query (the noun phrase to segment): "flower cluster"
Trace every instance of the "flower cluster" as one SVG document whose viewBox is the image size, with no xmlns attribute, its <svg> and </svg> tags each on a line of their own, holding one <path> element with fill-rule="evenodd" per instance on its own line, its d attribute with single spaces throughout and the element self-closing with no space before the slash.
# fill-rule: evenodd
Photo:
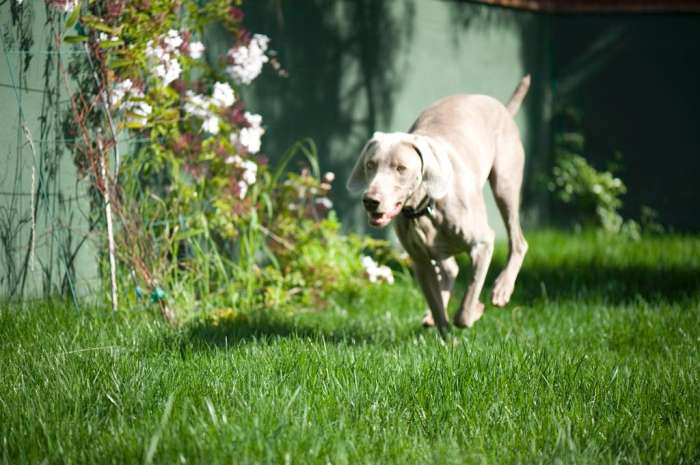
<svg viewBox="0 0 700 465">
<path fill-rule="evenodd" d="M 159 38 L 156 42 L 149 40 L 146 45 L 145 55 L 148 59 L 154 73 L 158 78 L 162 80 L 163 84 L 167 85 L 179 78 L 182 72 L 182 68 L 179 62 L 179 58 L 183 53 L 189 55 L 192 59 L 197 59 L 201 57 L 205 48 L 201 42 L 189 42 L 189 32 L 182 33 L 171 28 L 165 35 Z"/>
<path fill-rule="evenodd" d="M 47 5 L 51 8 L 55 10 L 61 11 L 66 13 L 72 11 L 75 7 L 79 5 L 79 0 L 46 0 Z"/>
<path fill-rule="evenodd" d="M 216 82 L 213 91 L 212 96 L 208 97 L 188 90 L 186 93 L 186 102 L 184 106 L 184 111 L 192 116 L 203 119 L 202 129 L 211 134 L 219 134 L 220 117 L 216 109 L 231 107 L 235 102 L 235 96 L 232 87 L 227 83 Z"/>
<path fill-rule="evenodd" d="M 244 122 L 246 125 L 241 129 L 239 133 L 231 133 L 230 138 L 230 142 L 239 150 L 243 150 L 250 154 L 255 154 L 259 152 L 261 147 L 261 139 L 265 131 L 261 126 L 262 120 L 261 115 L 244 112 Z"/>
<path fill-rule="evenodd" d="M 127 114 L 127 122 L 140 126 L 145 126 L 152 111 L 152 106 L 145 101 L 143 91 L 139 88 L 130 79 L 126 79 L 116 83 L 113 87 L 109 96 L 109 102 L 111 107 L 115 109 L 123 109 Z"/>
<path fill-rule="evenodd" d="M 237 84 L 249 84 L 261 73 L 263 65 L 270 60 L 266 54 L 268 46 L 269 40 L 267 36 L 260 34 L 254 34 L 247 45 L 238 45 L 229 50 L 227 54 L 229 64 L 226 68 L 226 71 Z"/>
<path fill-rule="evenodd" d="M 332 187 L 331 185 L 335 178 L 335 174 L 329 171 L 324 174 L 320 186 L 320 195 L 315 198 L 314 203 L 316 208 L 322 215 L 325 214 L 333 208 L 333 203 L 327 196 L 330 192 Z"/>
<path fill-rule="evenodd" d="M 379 265 L 369 256 L 361 256 L 361 263 L 370 282 L 374 283 L 383 281 L 389 284 L 394 284 L 394 279 L 393 274 L 390 268 L 384 265 Z"/>
<path fill-rule="evenodd" d="M 233 165 L 241 170 L 241 179 L 237 182 L 238 194 L 240 199 L 245 198 L 249 187 L 256 183 L 257 177 L 257 171 L 258 167 L 256 163 L 250 160 L 245 160 L 238 155 L 230 156 L 225 160 L 227 164 Z"/>
</svg>

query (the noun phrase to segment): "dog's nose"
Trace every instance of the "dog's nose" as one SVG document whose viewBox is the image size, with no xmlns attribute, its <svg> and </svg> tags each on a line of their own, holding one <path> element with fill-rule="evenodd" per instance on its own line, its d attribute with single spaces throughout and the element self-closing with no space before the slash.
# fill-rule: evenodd
<svg viewBox="0 0 700 465">
<path fill-rule="evenodd" d="M 371 212 L 375 212 L 377 209 L 380 203 L 379 201 L 374 199 L 370 197 L 365 196 L 363 199 L 363 203 L 367 211 Z"/>
</svg>

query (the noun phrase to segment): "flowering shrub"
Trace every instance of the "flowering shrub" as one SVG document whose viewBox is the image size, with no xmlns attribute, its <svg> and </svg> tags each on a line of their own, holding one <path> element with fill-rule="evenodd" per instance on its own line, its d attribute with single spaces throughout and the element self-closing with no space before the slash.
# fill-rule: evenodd
<svg viewBox="0 0 700 465">
<path fill-rule="evenodd" d="M 75 9 L 67 21 L 67 30 L 74 26 L 77 33 L 67 34 L 65 41 L 83 46 L 89 55 L 70 65 L 70 72 L 80 87 L 64 120 L 79 171 L 96 179 L 95 188 L 109 201 L 117 216 L 116 249 L 120 263 L 120 289 L 132 302 L 141 297 L 126 290 L 147 288 L 154 303 L 173 302 L 180 312 L 234 305 L 243 308 L 283 306 L 299 302 L 316 305 L 325 302 L 331 293 L 359 285 L 362 266 L 359 259 L 364 243 L 357 238 L 342 236 L 329 197 L 334 176 L 330 172 L 320 179 L 314 145 L 309 140 L 296 144 L 273 171 L 261 151 L 261 140 L 265 132 L 262 116 L 246 109 L 237 89 L 253 82 L 268 62 L 281 72 L 278 62 L 270 57 L 268 37 L 247 32 L 239 1 L 213 0 L 202 5 L 194 0 L 142 0 L 130 1 L 91 2 Z M 213 25 L 229 30 L 232 46 L 222 57 L 209 57 L 202 38 L 204 29 Z M 105 176 L 106 154 L 126 134 L 131 141 L 127 155 L 113 158 L 115 176 Z M 298 174 L 283 175 L 290 160 L 299 154 L 304 156 L 308 165 Z M 48 1 L 64 12 L 72 9 L 73 2 Z M 392 273 L 380 272 L 388 282 Z"/>
</svg>

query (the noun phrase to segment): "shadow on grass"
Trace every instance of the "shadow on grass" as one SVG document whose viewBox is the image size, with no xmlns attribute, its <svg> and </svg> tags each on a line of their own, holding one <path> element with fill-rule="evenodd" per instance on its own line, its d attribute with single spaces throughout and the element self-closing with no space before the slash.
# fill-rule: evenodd
<svg viewBox="0 0 700 465">
<path fill-rule="evenodd" d="M 292 316 L 275 314 L 273 310 L 270 314 L 262 313 L 252 316 L 245 315 L 216 321 L 206 320 L 192 324 L 185 333 L 195 349 L 230 348 L 251 343 L 262 344 L 270 344 L 278 342 L 282 339 L 298 339 L 340 345 L 389 345 L 396 341 L 396 332 L 384 333 L 374 330 L 366 324 L 366 320 L 359 318 L 339 319 L 321 312 L 314 315 Z"/>
<path fill-rule="evenodd" d="M 602 301 L 608 304 L 624 304 L 640 299 L 656 302 L 665 301 L 669 303 L 695 299 L 700 296 L 700 266 L 682 266 L 678 265 L 654 268 L 640 265 L 619 266 L 591 263 L 563 263 L 556 266 L 551 266 L 537 263 L 530 265 L 526 263 L 519 276 L 513 299 L 519 303 L 524 304 L 538 300 L 579 300 Z M 504 265 L 500 263 L 492 267 L 487 283 L 493 283 Z"/>
</svg>

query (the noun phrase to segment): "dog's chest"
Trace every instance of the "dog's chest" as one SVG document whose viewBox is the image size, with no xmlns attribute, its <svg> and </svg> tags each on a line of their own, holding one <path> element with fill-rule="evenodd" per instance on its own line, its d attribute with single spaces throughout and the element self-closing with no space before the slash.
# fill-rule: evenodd
<svg viewBox="0 0 700 465">
<path fill-rule="evenodd" d="M 463 231 L 455 224 L 447 221 L 437 212 L 432 216 L 425 215 L 419 218 L 409 220 L 405 219 L 397 224 L 397 234 L 406 251 L 412 256 L 426 254 L 432 259 L 444 259 L 463 252 L 469 248 Z"/>
</svg>

